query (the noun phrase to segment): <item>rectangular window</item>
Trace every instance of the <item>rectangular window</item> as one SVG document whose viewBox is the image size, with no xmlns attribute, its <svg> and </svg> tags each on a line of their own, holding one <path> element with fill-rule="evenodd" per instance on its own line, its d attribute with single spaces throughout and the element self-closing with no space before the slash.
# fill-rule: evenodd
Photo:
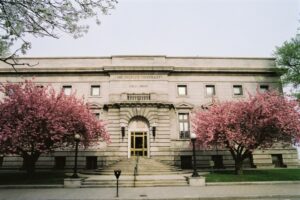
<svg viewBox="0 0 300 200">
<path fill-rule="evenodd" d="M 2 167 L 3 166 L 4 156 L 1 156 L 0 154 L 0 167 Z"/>
<path fill-rule="evenodd" d="M 242 85 L 234 85 L 233 88 L 233 94 L 236 96 L 243 95 L 243 90 Z"/>
<path fill-rule="evenodd" d="M 100 85 L 92 85 L 91 88 L 91 96 L 100 96 Z"/>
<path fill-rule="evenodd" d="M 185 85 L 178 85 L 177 87 L 178 91 L 178 95 L 181 96 L 186 96 L 187 94 L 187 86 Z"/>
<path fill-rule="evenodd" d="M 97 169 L 97 156 L 87 156 L 86 159 L 86 169 Z"/>
<path fill-rule="evenodd" d="M 269 91 L 269 85 L 260 85 L 260 89 L 259 87 L 261 93 L 263 93 Z"/>
<path fill-rule="evenodd" d="M 209 96 L 214 96 L 216 94 L 215 91 L 215 85 L 206 85 L 206 95 Z"/>
<path fill-rule="evenodd" d="M 190 134 L 189 121 L 189 114 L 187 113 L 179 113 L 179 121 L 180 137 L 181 139 L 185 139 L 190 138 Z"/>
<path fill-rule="evenodd" d="M 274 167 L 278 168 L 282 167 L 286 167 L 285 166 L 283 162 L 282 154 L 273 154 L 271 155 L 272 159 L 272 165 L 273 163 Z"/>
<path fill-rule="evenodd" d="M 223 156 L 221 155 L 212 155 L 211 157 L 211 161 L 212 159 L 214 166 L 212 166 L 216 169 L 223 169 L 224 167 L 223 160 Z"/>
<path fill-rule="evenodd" d="M 192 169 L 192 156 L 180 156 L 181 164 L 181 169 Z"/>
<path fill-rule="evenodd" d="M 56 156 L 55 159 L 55 169 L 64 169 L 66 164 L 66 157 L 64 156 Z"/>
<path fill-rule="evenodd" d="M 70 85 L 64 85 L 63 87 L 63 91 L 65 95 L 71 95 L 72 91 L 72 86 Z"/>
<path fill-rule="evenodd" d="M 36 85 L 37 88 L 41 88 L 41 89 L 45 87 L 42 85 Z"/>
</svg>

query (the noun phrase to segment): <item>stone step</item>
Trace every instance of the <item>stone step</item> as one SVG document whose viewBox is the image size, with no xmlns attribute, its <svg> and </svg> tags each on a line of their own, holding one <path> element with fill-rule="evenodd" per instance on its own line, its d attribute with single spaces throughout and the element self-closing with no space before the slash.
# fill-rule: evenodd
<svg viewBox="0 0 300 200">
<path fill-rule="evenodd" d="M 160 175 L 162 174 L 165 175 L 180 174 L 187 173 L 184 171 L 185 172 L 181 171 L 140 171 L 136 174 L 139 175 Z M 89 171 L 91 172 L 80 172 L 80 174 L 91 175 L 114 175 L 114 171 L 97 172 Z M 134 175 L 134 173 L 132 170 L 131 172 L 127 171 L 123 172 L 122 170 L 121 175 Z"/>
<path fill-rule="evenodd" d="M 138 162 L 138 172 L 137 176 L 133 176 L 136 163 L 136 159 L 126 159 L 118 162 L 104 169 L 99 169 L 92 171 L 82 171 L 81 174 L 87 178 L 82 181 L 82 187 L 116 187 L 116 179 L 114 175 L 114 169 L 121 169 L 122 171 L 119 182 L 120 187 L 132 187 L 165 186 L 187 186 L 188 184 L 186 178 L 187 172 L 179 169 L 172 166 L 167 165 L 155 160 L 146 158 L 140 158 Z M 189 175 L 191 173 L 188 171 Z"/>
<path fill-rule="evenodd" d="M 180 174 L 184 174 L 188 172 L 186 171 L 141 171 L 143 172 L 138 172 L 138 175 L 160 175 L 162 174 L 167 175 Z M 113 175 L 114 173 L 114 171 L 105 171 L 101 172 L 87 171 L 83 171 L 85 172 L 81 172 L 81 174 L 92 175 Z M 121 175 L 134 175 L 134 172 L 122 171 Z"/>
<path fill-rule="evenodd" d="M 158 175 L 156 176 L 137 176 L 135 182 L 133 176 L 128 176 L 120 177 L 119 183 L 120 187 L 138 187 L 159 186 L 186 186 L 188 185 L 187 181 L 185 177 L 181 175 Z M 116 185 L 116 179 L 112 176 L 98 176 L 100 177 L 96 177 L 85 179 L 82 184 L 82 187 L 115 187 Z"/>
<path fill-rule="evenodd" d="M 135 183 L 131 182 L 126 184 L 122 183 L 119 184 L 119 187 L 155 187 L 172 186 L 188 186 L 188 183 L 186 182 L 180 182 L 182 183 L 176 182 L 168 182 L 152 183 L 154 182 L 148 183 L 142 183 L 138 182 L 134 184 Z M 88 184 L 82 184 L 81 187 L 84 188 L 107 188 L 116 187 L 116 183 L 112 184 L 113 183 L 106 183 L 102 185 L 98 184 L 92 184 L 86 185 Z"/>
</svg>

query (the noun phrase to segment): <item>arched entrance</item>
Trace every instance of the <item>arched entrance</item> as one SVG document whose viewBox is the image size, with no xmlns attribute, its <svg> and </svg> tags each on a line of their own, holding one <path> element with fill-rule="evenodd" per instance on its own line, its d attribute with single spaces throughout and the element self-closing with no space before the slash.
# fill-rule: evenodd
<svg viewBox="0 0 300 200">
<path fill-rule="evenodd" d="M 142 156 L 149 157 L 149 123 L 147 119 L 143 117 L 139 116 L 136 116 L 131 119 L 129 123 L 128 130 L 129 139 L 128 142 L 128 157 L 135 156 Z"/>
</svg>

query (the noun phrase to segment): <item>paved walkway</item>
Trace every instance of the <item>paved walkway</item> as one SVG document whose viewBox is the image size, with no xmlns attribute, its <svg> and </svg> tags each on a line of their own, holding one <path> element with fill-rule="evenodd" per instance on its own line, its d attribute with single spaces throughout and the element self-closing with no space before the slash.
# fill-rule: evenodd
<svg viewBox="0 0 300 200">
<path fill-rule="evenodd" d="M 225 185 L 217 186 L 195 187 L 155 187 L 133 188 L 120 188 L 119 193 L 119 198 L 116 198 L 116 192 L 115 188 L 87 188 L 71 189 L 63 188 L 41 189 L 0 189 L 0 199 L 3 200 L 19 200 L 23 199 L 30 200 L 56 200 L 60 199 L 65 200 L 75 200 L 84 199 L 88 200 L 105 199 L 109 200 L 112 199 L 132 200 L 137 199 L 168 199 L 173 200 L 178 199 L 187 199 L 191 200 L 196 199 L 200 200 L 204 199 L 209 200 L 214 200 L 218 199 L 227 200 L 236 200 L 240 199 L 247 200 L 254 199 L 267 200 L 271 199 L 282 200 L 300 200 L 300 184 L 271 184 L 269 185 Z"/>
</svg>

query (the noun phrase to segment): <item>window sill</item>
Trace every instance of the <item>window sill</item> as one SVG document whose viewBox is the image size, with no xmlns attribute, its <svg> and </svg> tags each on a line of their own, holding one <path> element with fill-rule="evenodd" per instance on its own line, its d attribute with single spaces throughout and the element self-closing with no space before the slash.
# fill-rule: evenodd
<svg viewBox="0 0 300 200">
<path fill-rule="evenodd" d="M 236 98 L 243 98 L 245 96 L 243 95 L 234 95 L 231 97 Z"/>
<path fill-rule="evenodd" d="M 212 95 L 212 96 L 205 95 L 205 98 L 211 98 L 218 97 L 216 95 Z"/>
<path fill-rule="evenodd" d="M 177 95 L 177 98 L 189 98 L 189 95 Z"/>
<path fill-rule="evenodd" d="M 89 95 L 88 98 L 102 98 L 102 96 L 98 95 L 100 96 L 95 96 Z"/>
<path fill-rule="evenodd" d="M 172 139 L 172 141 L 190 141 L 190 138 L 183 139 L 177 138 L 179 139 Z"/>
</svg>

